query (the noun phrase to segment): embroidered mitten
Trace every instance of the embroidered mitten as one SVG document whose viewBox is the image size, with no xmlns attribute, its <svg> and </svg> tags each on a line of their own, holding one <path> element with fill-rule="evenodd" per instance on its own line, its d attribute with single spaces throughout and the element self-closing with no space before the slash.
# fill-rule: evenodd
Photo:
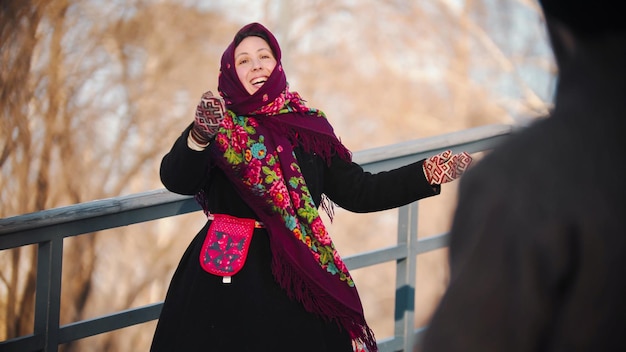
<svg viewBox="0 0 626 352">
<path fill-rule="evenodd" d="M 224 118 L 225 110 L 224 100 L 220 97 L 213 96 L 212 92 L 208 91 L 203 94 L 203 95 L 196 109 L 195 118 L 192 130 L 190 132 L 191 137 L 199 146 L 206 146 L 216 134 L 220 123 Z"/>
<path fill-rule="evenodd" d="M 427 180 L 432 185 L 441 184 L 455 180 L 463 174 L 472 162 L 472 158 L 469 154 L 465 152 L 453 155 L 450 149 L 426 159 L 423 163 L 423 170 Z"/>
</svg>

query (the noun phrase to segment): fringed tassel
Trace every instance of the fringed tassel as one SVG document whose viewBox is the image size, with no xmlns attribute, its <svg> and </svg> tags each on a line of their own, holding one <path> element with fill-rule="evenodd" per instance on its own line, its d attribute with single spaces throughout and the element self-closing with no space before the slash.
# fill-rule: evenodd
<svg viewBox="0 0 626 352">
<path fill-rule="evenodd" d="M 204 214 L 208 217 L 209 213 L 208 204 L 207 198 L 205 193 L 204 190 L 200 190 L 194 197 L 195 201 L 200 205 L 202 209 Z"/>
<path fill-rule="evenodd" d="M 326 194 L 322 194 L 321 202 L 321 206 L 322 208 L 328 216 L 329 218 L 331 223 L 333 222 L 334 218 L 334 211 L 335 203 L 326 196 Z"/>
<path fill-rule="evenodd" d="M 341 142 L 337 137 L 315 131 L 302 126 L 298 126 L 287 123 L 279 118 L 264 118 L 262 120 L 264 125 L 269 128 L 282 135 L 287 137 L 294 145 L 301 145 L 306 153 L 315 153 L 325 161 L 327 165 L 330 165 L 333 156 L 336 155 L 342 159 L 348 161 L 352 161 L 352 154 Z"/>
<path fill-rule="evenodd" d="M 325 297 L 326 293 L 320 288 L 315 288 L 308 284 L 302 279 L 301 274 L 293 269 L 286 259 L 281 258 L 281 255 L 277 251 L 273 251 L 273 260 L 272 269 L 274 278 L 278 283 L 287 293 L 290 298 L 299 302 L 303 305 L 306 311 L 314 313 L 319 316 L 327 319 L 337 314 L 337 312 L 332 306 L 320 299 L 321 297 Z"/>
<path fill-rule="evenodd" d="M 353 350 L 355 352 L 368 352 L 364 345 L 361 341 L 357 340 L 352 340 Z"/>
<path fill-rule="evenodd" d="M 330 302 L 324 299 L 327 295 L 321 290 L 306 282 L 302 278 L 301 274 L 297 272 L 274 250 L 272 269 L 274 277 L 278 283 L 287 293 L 290 298 L 301 303 L 305 310 L 322 318 L 328 321 L 334 321 L 341 329 L 345 329 L 349 334 L 353 341 L 365 347 L 365 352 L 377 352 L 378 348 L 376 342 L 373 332 L 366 322 L 364 317 L 359 313 L 350 310 L 342 309 L 346 306 L 338 307 L 336 302 Z"/>
<path fill-rule="evenodd" d="M 373 331 L 366 325 L 361 328 L 363 328 L 362 334 L 360 337 L 356 337 L 354 341 L 356 342 L 354 347 L 356 347 L 355 352 L 377 352 L 378 348 Z"/>
<path fill-rule="evenodd" d="M 332 157 L 336 154 L 338 156 L 342 159 L 347 161 L 351 161 L 352 157 L 351 153 L 338 139 L 329 137 L 329 136 L 322 134 L 317 134 L 308 130 L 306 131 L 289 133 L 290 139 L 296 141 L 303 146 L 304 150 L 309 153 L 314 153 L 321 157 L 325 161 L 327 165 L 330 165 Z"/>
</svg>

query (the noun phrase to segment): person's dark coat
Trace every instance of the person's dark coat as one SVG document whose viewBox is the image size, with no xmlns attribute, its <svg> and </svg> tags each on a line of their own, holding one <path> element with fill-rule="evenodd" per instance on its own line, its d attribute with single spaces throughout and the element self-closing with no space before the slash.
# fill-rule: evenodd
<svg viewBox="0 0 626 352">
<path fill-rule="evenodd" d="M 584 51 L 577 53 L 575 59 L 562 62 L 554 111 L 549 118 L 542 119 L 498 147 L 464 175 L 460 183 L 459 200 L 451 230 L 449 287 L 439 304 L 421 344 L 422 352 L 447 351 L 626 351 L 626 215 L 626 178 L 624 172 L 626 145 L 626 42 L 624 35 L 608 36 L 585 44 Z"/>
</svg>

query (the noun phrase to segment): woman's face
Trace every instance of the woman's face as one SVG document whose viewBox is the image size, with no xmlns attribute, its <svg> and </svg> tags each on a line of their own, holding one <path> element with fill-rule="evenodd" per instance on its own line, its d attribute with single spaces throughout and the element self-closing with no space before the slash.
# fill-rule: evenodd
<svg viewBox="0 0 626 352">
<path fill-rule="evenodd" d="M 250 36 L 243 39 L 240 44 L 236 47 L 234 52 L 236 72 L 240 81 L 250 95 L 254 94 L 267 80 L 276 65 L 277 62 L 267 42 L 262 38 L 255 36 Z"/>
</svg>

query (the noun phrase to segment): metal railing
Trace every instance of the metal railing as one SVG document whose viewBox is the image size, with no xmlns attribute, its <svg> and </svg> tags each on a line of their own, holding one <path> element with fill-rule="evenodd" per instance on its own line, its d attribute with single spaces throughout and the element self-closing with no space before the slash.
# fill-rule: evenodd
<svg viewBox="0 0 626 352">
<path fill-rule="evenodd" d="M 37 244 L 37 271 L 34 320 L 34 333 L 0 342 L 0 350 L 8 352 L 57 351 L 58 345 L 157 319 L 162 307 L 162 302 L 117 312 L 91 319 L 83 320 L 60 326 L 61 294 L 61 277 L 63 250 L 63 240 L 68 237 L 184 214 L 200 210 L 192 197 L 173 194 L 165 190 L 148 192 L 84 203 L 7 218 L 0 219 L 0 251 L 33 244 Z M 396 262 L 395 320 L 394 335 L 378 341 L 380 352 L 401 351 L 410 351 L 424 329 L 414 329 L 414 305 L 416 282 L 416 255 L 447 246 L 447 233 L 418 240 L 417 231 L 418 202 L 399 208 L 396 245 L 354 255 L 344 258 L 349 269 L 356 269 L 392 261 Z M 375 172 L 392 169 L 446 150 L 476 152 L 488 150 L 512 133 L 514 127 L 509 125 L 488 125 L 461 131 L 358 152 L 354 153 L 354 159 L 368 171 Z"/>
</svg>

